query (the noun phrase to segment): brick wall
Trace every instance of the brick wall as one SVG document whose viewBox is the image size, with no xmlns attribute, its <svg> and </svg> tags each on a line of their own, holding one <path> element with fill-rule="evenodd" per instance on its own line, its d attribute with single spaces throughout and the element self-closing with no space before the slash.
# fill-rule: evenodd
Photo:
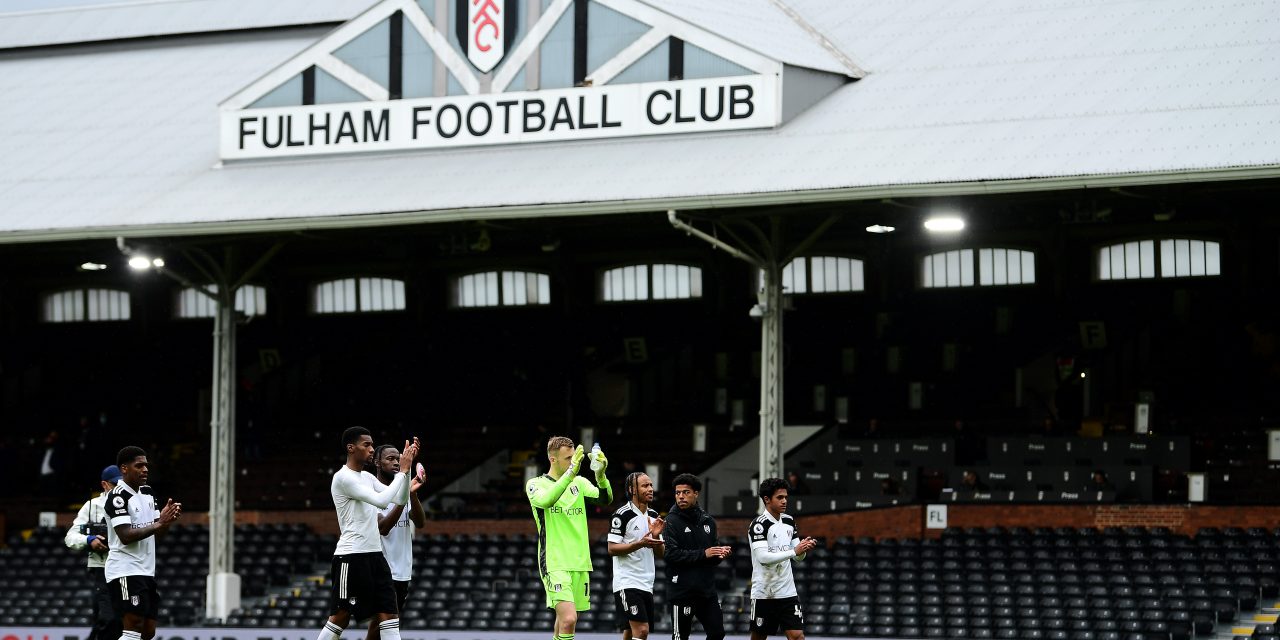
<svg viewBox="0 0 1280 640">
<path fill-rule="evenodd" d="M 989 527 L 993 526 L 1016 527 L 1097 527 L 1092 507 L 1073 506 L 988 504 L 978 505 L 966 505 L 950 504 L 947 507 L 947 524 L 951 527 Z M 925 532 L 927 537 L 939 537 L 942 530 L 932 529 Z"/>
<path fill-rule="evenodd" d="M 1131 526 L 1148 527 L 1167 527 L 1180 533 L 1193 534 L 1200 527 L 1192 527 L 1187 531 L 1188 515 L 1191 510 L 1187 505 L 1110 505 L 1097 507 L 1094 513 L 1095 527 L 1127 527 Z"/>
<path fill-rule="evenodd" d="M 1280 508 L 1264 506 L 1233 507 L 1227 506 L 1151 505 L 1046 505 L 948 504 L 948 525 L 954 527 L 1086 527 L 1165 526 L 1180 534 L 1191 535 L 1203 527 L 1280 527 Z M 942 531 L 924 529 L 924 507 L 918 504 L 823 515 L 804 516 L 799 519 L 801 534 L 832 539 L 841 536 L 882 538 L 937 537 Z M 425 534 L 533 534 L 535 529 L 530 517 L 500 520 L 429 520 L 425 529 Z M 339 532 L 333 511 L 241 511 L 236 514 L 237 524 L 303 523 L 318 533 L 334 536 Z M 721 536 L 744 537 L 750 518 L 724 518 L 717 521 Z M 608 528 L 608 518 L 594 517 L 588 520 L 592 537 L 602 536 Z M 187 513 L 180 522 L 186 524 L 208 524 L 207 513 Z M 76 514 L 68 512 L 58 514 L 59 527 L 68 527 Z"/>
<path fill-rule="evenodd" d="M 1180 534 L 1193 535 L 1198 529 L 1206 527 L 1261 527 L 1270 529 L 1280 527 L 1280 508 L 1265 506 L 1151 505 L 958 505 L 948 505 L 948 525 L 955 527 L 1021 526 L 1026 527 L 1167 527 Z M 936 536 L 941 533 L 934 529 L 929 535 Z"/>
<path fill-rule="evenodd" d="M 919 538 L 923 527 L 924 507 L 917 505 L 871 509 L 834 514 L 806 516 L 797 520 L 801 535 L 825 538 L 829 541 L 841 536 L 857 537 L 868 536 L 876 539 L 887 538 Z"/>
</svg>

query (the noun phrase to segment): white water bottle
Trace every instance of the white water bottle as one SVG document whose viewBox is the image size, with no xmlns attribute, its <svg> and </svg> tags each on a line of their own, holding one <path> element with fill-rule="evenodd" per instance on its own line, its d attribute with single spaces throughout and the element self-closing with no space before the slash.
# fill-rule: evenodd
<svg viewBox="0 0 1280 640">
<path fill-rule="evenodd" d="M 590 467 L 593 472 L 599 472 L 602 466 L 600 459 L 602 452 L 598 442 L 593 445 L 590 454 Z"/>
</svg>

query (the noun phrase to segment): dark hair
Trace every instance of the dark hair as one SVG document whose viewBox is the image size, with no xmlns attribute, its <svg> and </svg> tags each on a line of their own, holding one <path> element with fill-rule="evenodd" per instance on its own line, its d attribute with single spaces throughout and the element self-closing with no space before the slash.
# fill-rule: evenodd
<svg viewBox="0 0 1280 640">
<path fill-rule="evenodd" d="M 682 473 L 673 478 L 672 483 L 672 489 L 680 485 L 688 485 L 696 492 L 700 492 L 702 488 L 702 484 L 699 478 L 692 474 L 686 473 Z"/>
<path fill-rule="evenodd" d="M 759 497 L 763 500 L 769 499 L 778 491 L 784 489 L 790 491 L 790 485 L 786 480 L 779 478 L 767 478 L 760 483 L 759 490 Z"/>
<path fill-rule="evenodd" d="M 638 480 L 641 475 L 645 475 L 645 473 L 637 471 L 638 472 L 633 472 L 626 476 L 624 483 L 624 492 L 626 498 L 629 502 L 638 491 Z"/>
<path fill-rule="evenodd" d="M 147 457 L 146 453 L 142 448 L 135 446 L 126 446 L 119 451 L 117 455 L 117 465 L 122 467 L 132 462 L 138 457 Z"/>
<path fill-rule="evenodd" d="M 378 446 L 375 450 L 374 460 L 376 465 L 379 462 L 385 450 L 391 448 L 396 448 L 395 445 L 389 444 L 385 444 Z"/>
<path fill-rule="evenodd" d="M 344 430 L 342 437 L 342 443 L 344 450 L 347 445 L 356 444 L 362 436 L 371 436 L 369 430 L 363 427 L 354 426 Z"/>
</svg>

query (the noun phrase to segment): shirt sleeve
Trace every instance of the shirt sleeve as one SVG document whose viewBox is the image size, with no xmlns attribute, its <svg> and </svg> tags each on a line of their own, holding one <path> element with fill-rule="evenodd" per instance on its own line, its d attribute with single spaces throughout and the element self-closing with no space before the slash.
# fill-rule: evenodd
<svg viewBox="0 0 1280 640">
<path fill-rule="evenodd" d="M 621 543 L 625 542 L 625 532 L 631 518 L 624 514 L 614 513 L 611 519 L 610 526 L 607 536 L 607 541 L 611 543 Z"/>
<path fill-rule="evenodd" d="M 595 492 L 595 496 L 588 496 L 588 501 L 592 504 L 600 506 L 609 506 L 613 501 L 613 496 L 610 481 L 606 476 L 597 477 L 598 486 L 593 485 L 584 479 L 583 484 L 592 487 Z"/>
<path fill-rule="evenodd" d="M 526 493 L 530 503 L 534 508 L 547 509 L 554 505 L 560 498 L 571 483 L 574 477 L 565 472 L 558 480 L 552 482 L 541 476 L 530 480 L 526 485 Z"/>
<path fill-rule="evenodd" d="M 390 485 L 383 485 L 381 481 L 371 475 L 369 477 L 362 474 L 361 477 L 367 480 L 367 484 L 376 492 L 380 494 L 392 491 L 394 484 Z M 379 510 L 380 515 L 385 515 L 399 505 L 407 505 L 407 499 L 402 501 L 401 496 L 392 494 L 391 503 Z M 407 498 L 407 491 L 404 497 Z"/>
<path fill-rule="evenodd" d="M 133 524 L 128 509 L 127 501 L 121 493 L 113 493 L 109 494 L 104 504 L 104 508 L 109 524 L 113 528 L 123 525 Z"/>
<path fill-rule="evenodd" d="M 789 549 L 777 551 L 771 551 L 768 549 L 767 542 L 762 543 L 752 543 L 751 550 L 753 559 L 758 563 L 764 565 L 771 565 L 786 561 L 796 556 L 793 550 Z"/>
<path fill-rule="evenodd" d="M 348 474 L 338 475 L 338 489 L 349 498 L 361 501 L 381 509 L 385 508 L 392 503 L 398 497 L 405 493 L 407 479 L 404 473 L 397 473 L 395 478 L 385 491 L 379 492 L 363 482 L 362 476 L 358 476 L 354 479 Z"/>
<path fill-rule="evenodd" d="M 595 499 L 600 497 L 601 493 L 600 488 L 580 476 L 574 479 L 579 487 L 579 489 L 585 499 Z"/>
<path fill-rule="evenodd" d="M 753 560 L 764 565 L 771 565 L 795 557 L 795 553 L 790 549 L 774 551 L 769 551 L 768 534 L 773 525 L 773 522 L 763 522 L 756 520 L 750 525 L 748 536 Z"/>
<path fill-rule="evenodd" d="M 79 510 L 71 526 L 67 532 L 64 541 L 65 545 L 69 548 L 74 549 L 84 549 L 87 545 L 87 535 L 80 533 L 80 526 L 88 524 L 89 520 L 88 514 L 91 507 L 91 501 L 86 501 Z"/>
</svg>

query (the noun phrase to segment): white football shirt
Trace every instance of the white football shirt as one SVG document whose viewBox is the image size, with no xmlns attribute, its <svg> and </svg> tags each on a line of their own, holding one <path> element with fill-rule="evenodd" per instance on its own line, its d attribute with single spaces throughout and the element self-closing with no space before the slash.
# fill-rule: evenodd
<svg viewBox="0 0 1280 640">
<path fill-rule="evenodd" d="M 612 556 L 613 568 L 613 591 L 617 592 L 626 589 L 636 589 L 652 593 L 655 577 L 654 550 L 642 547 L 626 555 Z M 653 519 L 658 518 L 658 513 L 651 509 L 643 512 L 630 500 L 613 513 L 607 538 L 609 543 L 631 543 L 645 536 Z"/>
<path fill-rule="evenodd" d="M 382 546 L 377 521 L 378 511 L 396 501 L 407 500 L 408 478 L 402 473 L 398 473 L 390 486 L 384 486 L 370 473 L 363 471 L 357 472 L 344 465 L 333 476 L 331 491 L 340 527 L 340 537 L 335 550 L 335 555 L 345 555 L 357 553 L 382 553 Z"/>
<path fill-rule="evenodd" d="M 381 536 L 382 550 L 390 568 L 393 580 L 398 581 L 409 581 L 412 577 L 412 540 L 415 527 L 409 517 L 410 506 L 405 505 L 398 520 L 386 535 Z M 394 503 L 379 511 L 379 517 L 383 517 L 399 506 Z"/>
<path fill-rule="evenodd" d="M 150 487 L 145 485 L 136 491 L 121 480 L 108 494 L 105 503 L 105 509 L 108 522 L 108 542 L 110 550 L 105 564 L 104 575 L 107 582 L 126 576 L 155 576 L 155 536 L 149 536 L 126 546 L 115 532 L 115 526 L 126 525 L 136 529 L 148 526 L 156 522 L 159 516 Z"/>
<path fill-rule="evenodd" d="M 748 536 L 752 553 L 752 572 L 751 599 L 779 599 L 797 596 L 791 565 L 795 554 L 787 554 L 800 542 L 794 518 L 784 512 L 777 521 L 766 511 L 749 524 Z M 765 563 L 760 560 L 762 552 L 783 556 L 776 561 Z"/>
</svg>

